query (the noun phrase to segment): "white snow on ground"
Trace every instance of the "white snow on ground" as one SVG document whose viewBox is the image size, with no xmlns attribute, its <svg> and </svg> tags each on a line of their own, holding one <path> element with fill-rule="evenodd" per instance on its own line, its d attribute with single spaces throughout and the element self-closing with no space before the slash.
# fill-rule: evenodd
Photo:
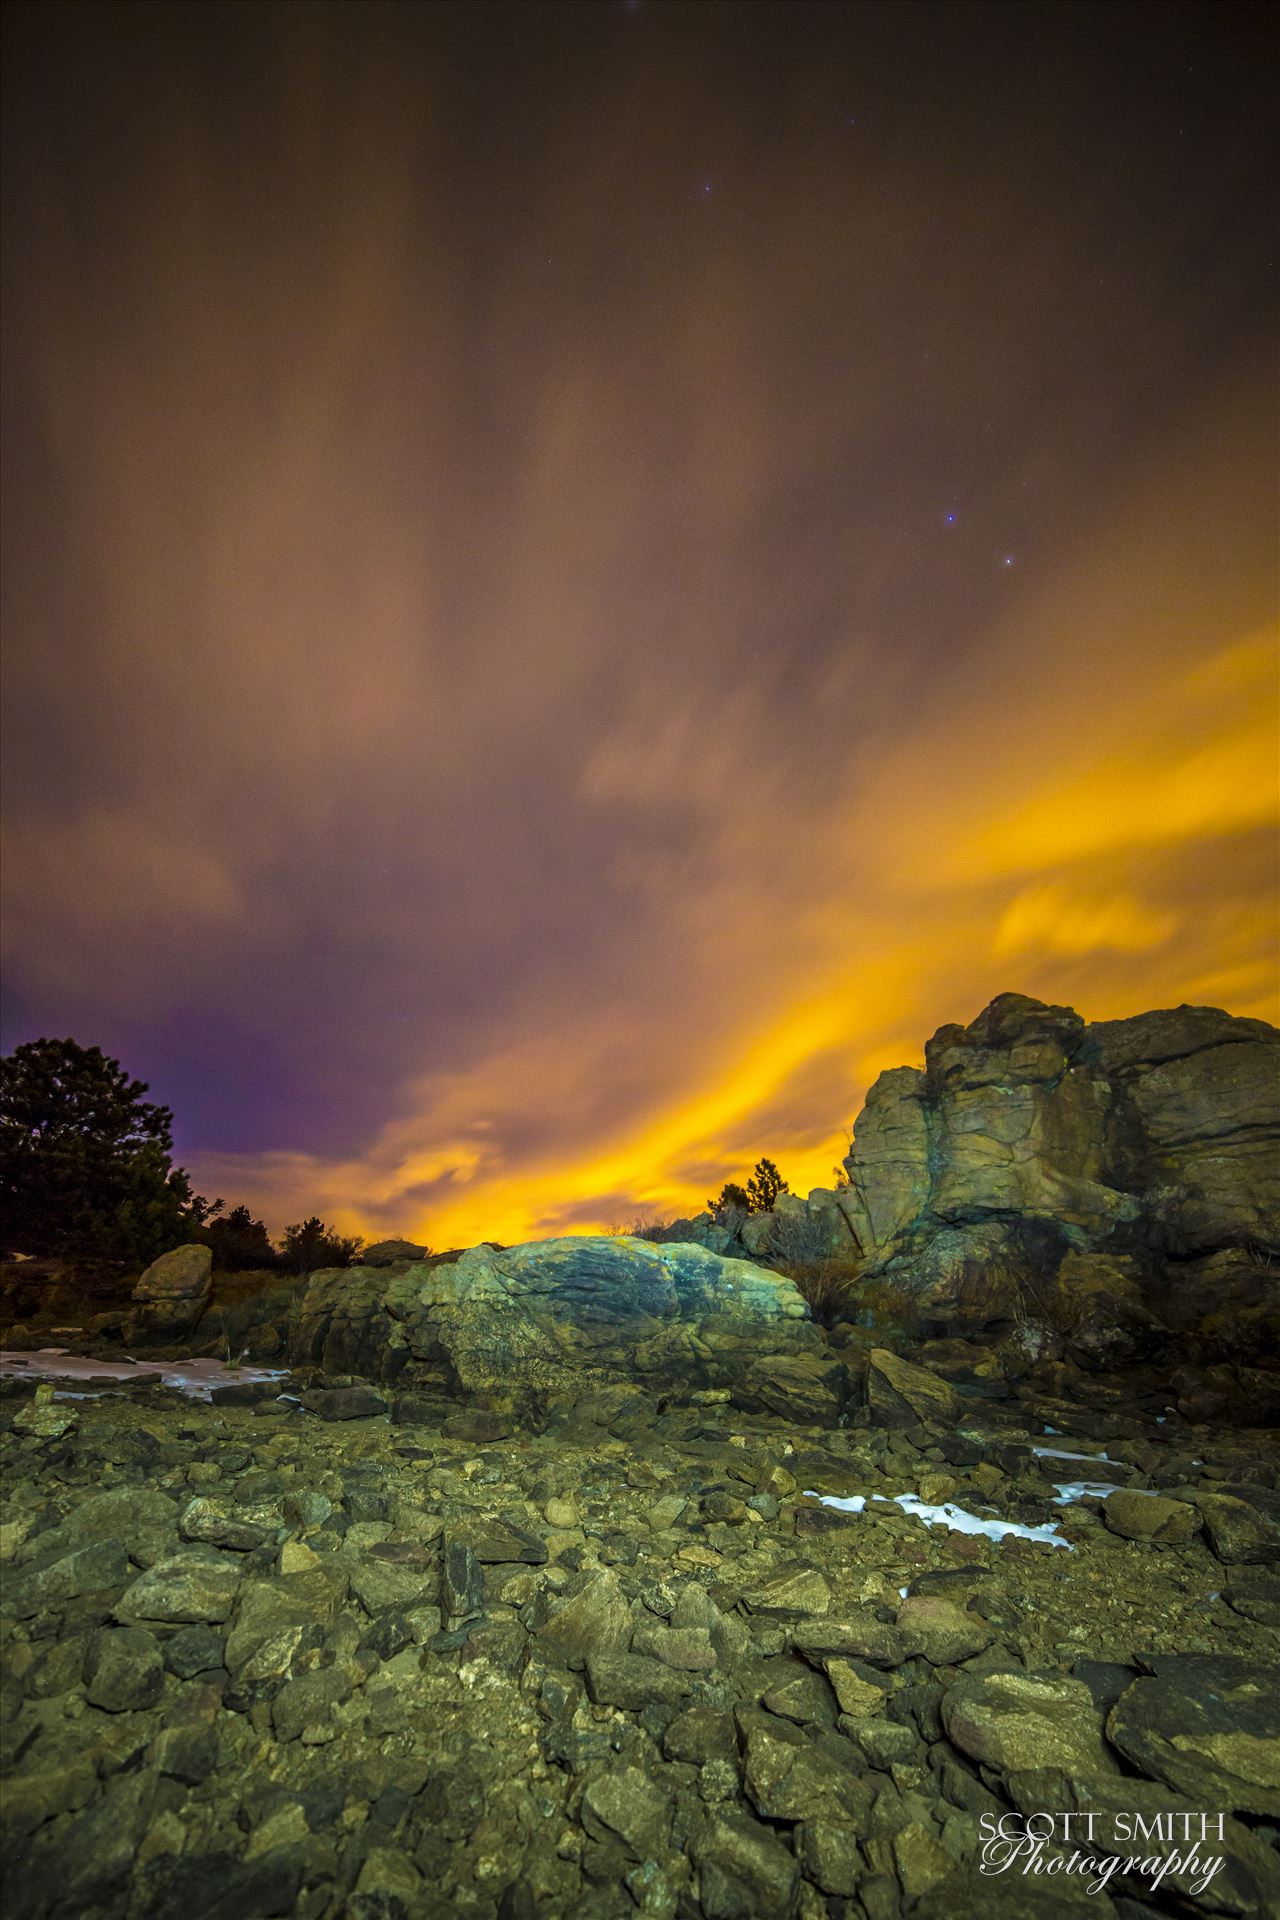
<svg viewBox="0 0 1280 1920">
<path fill-rule="evenodd" d="M 896 1504 L 905 1512 L 920 1518 L 929 1526 L 941 1525 L 951 1530 L 973 1535 L 982 1535 L 997 1541 L 1009 1535 L 1025 1539 L 1045 1542 L 1074 1552 L 1072 1545 L 1059 1534 L 1055 1522 L 1034 1526 L 975 1515 L 951 1502 L 936 1505 L 923 1502 L 913 1493 L 890 1497 L 872 1494 L 871 1500 L 885 1504 Z M 822 1495 L 806 1489 L 806 1497 L 818 1499 L 824 1506 L 854 1513 L 863 1513 L 867 1503 L 867 1496 L 859 1495 L 844 1497 Z"/>
<path fill-rule="evenodd" d="M 26 1352 L 0 1351 L 0 1378 L 34 1377 L 93 1383 L 157 1378 L 191 1398 L 209 1401 L 213 1387 L 250 1382 L 269 1382 L 285 1378 L 288 1371 L 233 1365 L 211 1358 L 143 1363 L 127 1358 L 120 1361 L 94 1359 L 73 1355 L 59 1347 Z M 59 1397 L 89 1397 L 85 1392 L 62 1389 Z"/>
<path fill-rule="evenodd" d="M 1085 1453 L 1039 1447 L 1031 1449 L 1035 1456 L 1041 1458 L 1052 1458 L 1072 1460 L 1093 1460 L 1110 1463 L 1110 1456 L 1104 1451 L 1097 1453 Z"/>
<path fill-rule="evenodd" d="M 1072 1504 L 1086 1497 L 1105 1499 L 1111 1494 L 1118 1491 L 1130 1492 L 1150 1497 L 1161 1497 L 1159 1490 L 1135 1487 L 1119 1487 L 1113 1482 L 1080 1482 L 1056 1483 L 1057 1497 L 1053 1503 L 1060 1506 Z"/>
</svg>

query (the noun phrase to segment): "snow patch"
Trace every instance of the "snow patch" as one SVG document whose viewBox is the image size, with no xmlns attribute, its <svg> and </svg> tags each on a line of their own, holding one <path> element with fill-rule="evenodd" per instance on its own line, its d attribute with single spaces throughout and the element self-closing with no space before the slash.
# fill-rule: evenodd
<svg viewBox="0 0 1280 1920">
<path fill-rule="evenodd" d="M 268 1382 L 285 1378 L 289 1370 L 233 1365 L 208 1357 L 171 1362 L 140 1363 L 129 1356 L 119 1361 L 94 1359 L 73 1355 L 59 1347 L 26 1352 L 0 1351 L 0 1378 L 34 1377 L 95 1383 L 109 1381 L 158 1380 L 191 1398 L 209 1402 L 214 1387 L 233 1384 Z M 65 1388 L 58 1390 L 57 1397 L 97 1397 Z"/>
<path fill-rule="evenodd" d="M 882 1504 L 896 1504 L 906 1513 L 922 1519 L 927 1526 L 940 1525 L 950 1530 L 972 1535 L 982 1535 L 998 1542 L 1007 1536 L 1042 1542 L 1074 1552 L 1072 1545 L 1060 1535 L 1056 1523 L 1049 1522 L 1035 1526 L 978 1516 L 950 1502 L 935 1504 L 922 1502 L 914 1493 L 890 1497 L 872 1494 L 872 1501 Z M 867 1496 L 859 1495 L 844 1497 L 822 1495 L 806 1489 L 806 1495 L 831 1508 L 861 1514 L 866 1508 Z"/>
</svg>

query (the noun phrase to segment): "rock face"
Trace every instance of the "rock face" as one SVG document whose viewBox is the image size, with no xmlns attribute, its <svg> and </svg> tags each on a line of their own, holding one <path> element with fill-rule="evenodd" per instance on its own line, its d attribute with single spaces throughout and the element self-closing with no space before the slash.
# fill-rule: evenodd
<svg viewBox="0 0 1280 1920">
<path fill-rule="evenodd" d="M 167 1340 L 184 1337 L 196 1326 L 208 1302 L 211 1288 L 212 1253 L 208 1247 L 194 1244 L 180 1247 L 160 1257 L 145 1270 L 133 1291 L 135 1310 L 127 1322 L 126 1335 L 130 1340 L 148 1339 Z"/>
<path fill-rule="evenodd" d="M 343 1271 L 313 1275 L 290 1320 L 290 1361 L 400 1384 L 505 1403 L 550 1402 L 559 1394 L 579 1396 L 593 1385 L 664 1392 L 725 1388 L 739 1405 L 827 1424 L 838 1418 L 844 1400 L 844 1369 L 834 1361 L 793 1282 L 744 1260 L 726 1259 L 696 1245 L 654 1244 L 630 1237 L 581 1236 L 498 1250 L 482 1244 L 445 1266 L 416 1265 L 392 1277 Z"/>
<path fill-rule="evenodd" d="M 839 1198 L 872 1276 L 902 1287 L 937 1332 L 1019 1324 L 1034 1342 L 1055 1329 L 1087 1358 L 1132 1359 L 1160 1326 L 1190 1325 L 1205 1312 L 1206 1268 L 1218 1303 L 1265 1310 L 1275 1284 L 1260 1277 L 1258 1256 L 1280 1248 L 1280 1033 L 1265 1023 L 1192 1006 L 1088 1026 L 1074 1010 L 1005 993 L 967 1027 L 945 1026 L 927 1044 L 925 1069 L 899 1068 L 881 1075 L 870 1091 L 846 1163 L 852 1190 Z"/>
</svg>

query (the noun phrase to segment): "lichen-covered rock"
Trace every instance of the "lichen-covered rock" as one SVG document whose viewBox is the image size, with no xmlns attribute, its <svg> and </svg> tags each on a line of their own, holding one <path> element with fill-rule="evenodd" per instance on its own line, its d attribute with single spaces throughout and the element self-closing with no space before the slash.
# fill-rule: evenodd
<svg viewBox="0 0 1280 1920">
<path fill-rule="evenodd" d="M 190 1244 L 162 1255 L 147 1268 L 133 1289 L 134 1310 L 126 1322 L 125 1332 L 127 1340 L 176 1340 L 192 1332 L 210 1300 L 212 1256 L 209 1246 Z"/>
<path fill-rule="evenodd" d="M 580 1236 L 499 1249 L 481 1244 L 446 1265 L 419 1264 L 389 1278 L 346 1271 L 315 1274 L 290 1318 L 289 1348 L 293 1361 L 509 1404 L 584 1393 L 594 1387 L 687 1391 L 724 1386 L 739 1404 L 813 1424 L 834 1424 L 847 1392 L 843 1367 L 827 1348 L 793 1282 L 744 1260 L 725 1259 L 693 1244 L 654 1244 L 637 1238 Z"/>
<path fill-rule="evenodd" d="M 1055 1346 L 1088 1364 L 1128 1363 L 1150 1349 L 1164 1329 L 1190 1333 L 1214 1307 L 1195 1264 L 1234 1249 L 1239 1260 L 1280 1245 L 1280 1032 L 1263 1022 L 1191 1006 L 1087 1026 L 1074 1010 L 1004 993 L 967 1027 L 945 1026 L 926 1045 L 926 1067 L 883 1073 L 868 1095 L 846 1163 L 851 1185 L 841 1202 L 864 1258 L 864 1278 L 889 1282 L 910 1300 L 923 1330 L 1016 1330 L 1032 1358 Z M 1254 1314 L 1267 1313 L 1255 1275 L 1231 1278 Z"/>
</svg>

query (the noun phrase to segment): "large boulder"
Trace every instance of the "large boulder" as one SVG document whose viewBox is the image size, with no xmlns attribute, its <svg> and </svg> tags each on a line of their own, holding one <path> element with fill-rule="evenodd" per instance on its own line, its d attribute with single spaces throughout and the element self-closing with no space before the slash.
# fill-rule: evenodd
<svg viewBox="0 0 1280 1920">
<path fill-rule="evenodd" d="M 290 1318 L 290 1361 L 501 1403 L 542 1402 L 618 1383 L 659 1393 L 727 1387 L 738 1404 L 812 1423 L 834 1423 L 843 1408 L 845 1380 L 792 1281 L 744 1260 L 723 1258 L 696 1244 L 655 1244 L 631 1236 L 580 1236 L 499 1249 L 481 1244 L 447 1265 L 418 1264 L 395 1276 L 333 1272 L 314 1274 Z"/>
<path fill-rule="evenodd" d="M 126 1322 L 125 1333 L 128 1341 L 151 1340 L 165 1341 L 181 1339 L 194 1330 L 208 1303 L 211 1290 L 212 1253 L 208 1245 L 188 1244 L 163 1255 L 146 1269 L 133 1290 L 134 1310 Z"/>
<path fill-rule="evenodd" d="M 422 1260 L 429 1253 L 427 1248 L 400 1238 L 393 1238 L 375 1243 L 365 1248 L 359 1257 L 360 1264 L 373 1268 L 389 1268 L 402 1262 L 408 1264 Z"/>
<path fill-rule="evenodd" d="M 1089 1365 L 1133 1360 L 1169 1325 L 1191 1332 L 1213 1305 L 1196 1275 L 1228 1250 L 1245 1266 L 1280 1247 L 1280 1033 L 1265 1023 L 1191 1006 L 1089 1025 L 1071 1009 L 1004 993 L 968 1026 L 946 1025 L 927 1043 L 925 1069 L 899 1068 L 880 1076 L 868 1095 L 846 1163 L 851 1188 L 839 1197 L 872 1281 L 886 1281 L 910 1299 L 924 1331 L 1015 1330 L 1033 1354 L 1055 1344 Z M 1233 1269 L 1232 1289 L 1260 1317 L 1267 1307 Z"/>
</svg>

